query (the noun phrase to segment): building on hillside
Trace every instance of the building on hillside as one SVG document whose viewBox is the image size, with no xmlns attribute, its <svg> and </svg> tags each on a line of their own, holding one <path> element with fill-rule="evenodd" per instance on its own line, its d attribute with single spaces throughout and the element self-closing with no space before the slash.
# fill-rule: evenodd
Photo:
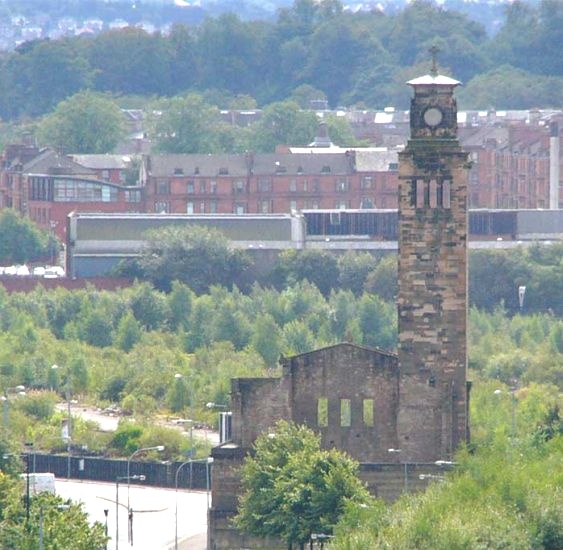
<svg viewBox="0 0 563 550">
<path fill-rule="evenodd" d="M 435 474 L 440 465 L 451 460 L 456 449 L 469 439 L 469 388 L 466 378 L 467 350 L 467 249 L 468 233 L 467 188 L 468 157 L 457 141 L 457 107 L 453 93 L 458 81 L 436 73 L 434 62 L 432 73 L 408 82 L 414 90 L 410 113 L 410 138 L 405 149 L 399 156 L 399 271 L 399 292 L 398 299 L 399 339 L 398 354 L 344 343 L 281 360 L 283 371 L 281 378 L 241 378 L 233 380 L 231 389 L 232 419 L 232 437 L 213 449 L 212 505 L 208 515 L 208 550 L 223 550 L 241 548 L 282 548 L 280 543 L 255 539 L 235 530 L 230 520 L 236 512 L 240 487 L 239 468 L 258 435 L 266 432 L 277 420 L 284 419 L 307 425 L 320 434 L 323 448 L 340 448 L 360 462 L 360 475 L 372 493 L 391 500 L 397 498 L 401 492 L 415 490 L 421 485 L 420 474 Z"/>
</svg>

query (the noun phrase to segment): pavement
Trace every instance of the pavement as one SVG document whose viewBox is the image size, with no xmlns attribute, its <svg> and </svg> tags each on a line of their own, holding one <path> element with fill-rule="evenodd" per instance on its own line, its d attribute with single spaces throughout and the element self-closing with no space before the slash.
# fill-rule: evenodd
<svg viewBox="0 0 563 550">
<path fill-rule="evenodd" d="M 98 521 L 107 527 L 108 534 L 111 538 L 108 544 L 107 550 L 124 550 L 132 548 L 139 550 L 175 550 L 176 533 L 178 540 L 178 550 L 206 550 L 207 532 L 207 510 L 210 500 L 206 492 L 168 489 L 131 485 L 129 489 L 129 503 L 133 511 L 133 541 L 129 541 L 127 508 L 128 492 L 127 483 L 120 483 L 118 490 L 115 483 L 105 483 L 56 479 L 55 484 L 56 493 L 64 498 L 83 503 L 83 507 L 92 523 Z M 119 506 L 115 505 L 118 499 Z"/>
</svg>

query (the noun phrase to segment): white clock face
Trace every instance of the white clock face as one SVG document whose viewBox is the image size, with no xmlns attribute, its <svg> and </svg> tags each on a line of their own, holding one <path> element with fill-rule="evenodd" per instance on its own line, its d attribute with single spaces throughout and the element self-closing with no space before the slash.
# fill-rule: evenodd
<svg viewBox="0 0 563 550">
<path fill-rule="evenodd" d="M 423 117 L 425 122 L 428 126 L 433 127 L 438 126 L 442 122 L 443 116 L 442 112 L 438 108 L 432 107 L 425 111 Z"/>
</svg>

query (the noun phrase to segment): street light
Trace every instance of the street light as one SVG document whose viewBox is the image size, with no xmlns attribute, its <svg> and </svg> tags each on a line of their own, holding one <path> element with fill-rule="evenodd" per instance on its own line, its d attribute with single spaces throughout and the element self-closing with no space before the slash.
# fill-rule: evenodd
<svg viewBox="0 0 563 550">
<path fill-rule="evenodd" d="M 191 384 L 188 379 L 188 399 L 190 430 L 189 434 L 190 442 L 190 457 L 192 457 L 194 452 L 193 439 L 193 389 Z M 178 384 L 185 378 L 181 373 L 177 373 L 173 376 Z"/>
<path fill-rule="evenodd" d="M 147 477 L 143 475 L 135 475 L 133 476 L 120 476 L 116 477 L 116 537 L 116 541 L 115 550 L 118 550 L 119 544 L 119 482 L 125 480 L 130 481 L 131 479 L 135 480 L 144 481 Z M 129 514 L 129 507 L 128 512 Z"/>
<path fill-rule="evenodd" d="M 408 491 L 408 466 L 406 461 L 402 464 L 404 464 L 404 492 L 407 493 Z M 401 449 L 389 448 L 388 453 L 394 454 L 398 454 L 402 452 L 402 450 Z"/>
<path fill-rule="evenodd" d="M 156 451 L 161 452 L 165 450 L 165 445 L 157 445 L 138 449 L 129 456 L 127 460 L 127 509 L 129 514 L 131 510 L 130 505 L 130 480 L 135 478 L 135 476 L 131 477 L 130 474 L 130 462 L 134 456 L 143 452 L 152 451 L 152 450 Z M 131 543 L 131 533 L 129 530 L 128 539 Z"/>
<path fill-rule="evenodd" d="M 67 479 L 69 480 L 71 476 L 71 440 L 72 436 L 71 415 L 71 381 L 70 372 L 67 368 L 67 375 L 66 386 L 65 390 L 67 403 L 67 416 L 66 437 L 63 430 L 63 439 L 67 438 Z M 54 363 L 51 367 L 52 370 L 56 372 L 60 367 Z"/>
<path fill-rule="evenodd" d="M 209 501 L 209 488 L 210 484 L 209 465 L 213 463 L 213 457 L 209 457 L 204 459 L 191 459 L 184 462 L 177 468 L 175 475 L 175 547 L 174 545 L 175 550 L 178 550 L 178 477 L 180 472 L 182 468 L 188 464 L 192 464 L 197 462 L 201 463 L 202 462 L 206 462 L 206 480 L 207 502 L 207 508 L 209 509 L 210 502 Z M 191 475 L 190 477 L 190 490 L 191 488 Z"/>
</svg>

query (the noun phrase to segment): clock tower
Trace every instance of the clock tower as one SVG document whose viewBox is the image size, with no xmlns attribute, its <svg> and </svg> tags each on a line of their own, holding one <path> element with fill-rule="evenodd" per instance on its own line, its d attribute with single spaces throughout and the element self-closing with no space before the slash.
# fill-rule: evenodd
<svg viewBox="0 0 563 550">
<path fill-rule="evenodd" d="M 410 112 L 411 136 L 405 149 L 399 156 L 399 290 L 398 299 L 399 331 L 399 362 L 401 374 L 397 435 L 402 462 L 432 461 L 450 458 L 456 447 L 468 439 L 468 396 L 466 384 L 467 337 L 467 154 L 462 151 L 457 138 L 457 109 L 454 90 L 460 83 L 452 78 L 438 74 L 434 60 L 431 73 L 407 82 L 414 90 Z"/>
</svg>

